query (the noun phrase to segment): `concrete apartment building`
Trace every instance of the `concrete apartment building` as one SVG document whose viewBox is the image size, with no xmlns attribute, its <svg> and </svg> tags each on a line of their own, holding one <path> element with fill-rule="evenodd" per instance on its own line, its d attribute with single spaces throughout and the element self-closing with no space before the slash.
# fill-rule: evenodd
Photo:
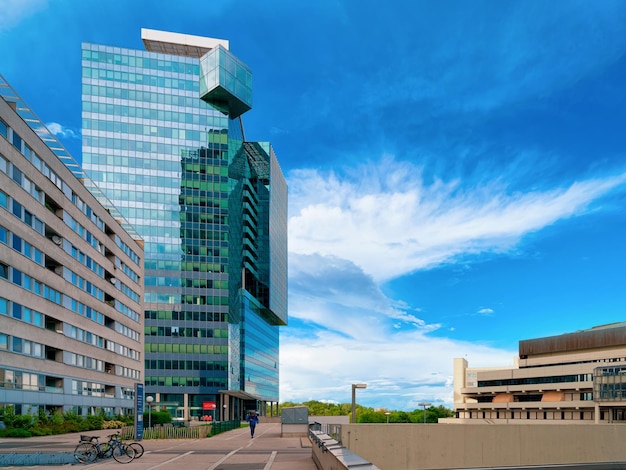
<svg viewBox="0 0 626 470">
<path fill-rule="evenodd" d="M 141 37 L 146 51 L 86 43 L 82 45 L 82 76 L 83 168 L 145 240 L 145 393 L 158 408 L 166 408 L 177 420 L 226 419 L 242 418 L 247 410 L 255 409 L 269 415 L 279 400 L 279 327 L 287 324 L 287 186 L 272 146 L 266 142 L 248 142 L 245 137 L 243 118 L 252 106 L 252 73 L 248 67 L 230 51 L 229 41 L 142 28 Z"/>
<path fill-rule="evenodd" d="M 0 75 L 0 407 L 12 406 L 17 414 L 72 411 L 82 416 L 102 412 L 108 415 L 133 414 L 136 383 L 144 381 L 143 282 L 143 250 L 140 238 L 104 198 L 95 196 L 97 189 L 62 146 L 5 80 Z"/>
<path fill-rule="evenodd" d="M 439 421 L 447 423 L 543 424 L 569 424 L 614 423 L 626 421 L 626 323 L 616 323 L 556 336 L 519 341 L 519 355 L 511 368 L 469 368 L 466 359 L 458 358 L 454 360 L 454 405 L 456 417 Z"/>
</svg>

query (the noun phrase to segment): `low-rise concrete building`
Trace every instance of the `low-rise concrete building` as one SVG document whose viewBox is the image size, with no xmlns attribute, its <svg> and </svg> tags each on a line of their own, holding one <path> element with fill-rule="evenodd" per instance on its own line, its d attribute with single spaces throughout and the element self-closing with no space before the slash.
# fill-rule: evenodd
<svg viewBox="0 0 626 470">
<path fill-rule="evenodd" d="M 626 421 L 626 323 L 616 323 L 556 336 L 519 341 L 519 355 L 515 359 L 515 365 L 508 368 L 469 368 L 467 360 L 460 358 L 454 359 L 454 407 L 457 417 L 439 420 L 446 423 L 543 424 L 608 423 Z"/>
<path fill-rule="evenodd" d="M 6 81 L 0 75 L 0 407 L 13 407 L 15 414 L 60 411 L 85 415 L 103 412 L 109 415 L 133 412 L 136 385 L 144 381 L 143 282 L 143 250 L 141 241 L 104 198 L 97 198 L 87 186 L 94 185 L 82 173 L 78 165 Z"/>
</svg>

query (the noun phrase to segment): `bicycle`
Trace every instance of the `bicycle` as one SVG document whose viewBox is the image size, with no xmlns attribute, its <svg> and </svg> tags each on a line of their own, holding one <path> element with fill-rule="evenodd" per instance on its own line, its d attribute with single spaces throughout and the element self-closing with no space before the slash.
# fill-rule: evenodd
<svg viewBox="0 0 626 470">
<path fill-rule="evenodd" d="M 135 457 L 133 458 L 137 459 L 141 457 L 144 453 L 144 449 L 143 445 L 136 441 L 134 441 L 126 444 L 135 450 Z"/>
<path fill-rule="evenodd" d="M 105 444 L 100 444 L 98 436 L 93 436 L 81 435 L 79 443 L 75 449 L 74 456 L 77 461 L 85 464 L 93 462 L 97 459 L 104 459 L 112 457 L 119 463 L 129 463 L 135 458 L 136 454 L 135 448 L 123 443 L 120 439 L 120 432 L 108 436 L 109 440 Z"/>
</svg>

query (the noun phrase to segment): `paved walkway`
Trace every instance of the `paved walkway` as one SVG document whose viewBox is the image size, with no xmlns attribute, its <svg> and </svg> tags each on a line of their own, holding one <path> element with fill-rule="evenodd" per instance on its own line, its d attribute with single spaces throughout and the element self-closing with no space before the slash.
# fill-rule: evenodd
<svg viewBox="0 0 626 470">
<path fill-rule="evenodd" d="M 142 440 L 145 451 L 143 456 L 127 465 L 128 470 L 166 470 L 174 468 L 185 470 L 317 470 L 312 458 L 311 444 L 308 437 L 280 437 L 281 426 L 278 422 L 257 425 L 254 439 L 250 438 L 249 428 L 245 427 L 217 435 L 209 438 L 189 440 Z M 72 453 L 79 440 L 79 433 L 60 436 L 52 436 L 17 439 L 0 438 L 0 454 Z M 15 469 L 34 468 L 41 470 L 48 470 L 64 468 L 87 469 L 102 469 L 115 468 L 120 470 L 120 464 L 111 459 L 86 465 L 80 464 L 20 466 L 6 467 Z M 107 431 L 89 432 L 88 434 L 101 436 L 101 441 L 106 440 Z"/>
</svg>

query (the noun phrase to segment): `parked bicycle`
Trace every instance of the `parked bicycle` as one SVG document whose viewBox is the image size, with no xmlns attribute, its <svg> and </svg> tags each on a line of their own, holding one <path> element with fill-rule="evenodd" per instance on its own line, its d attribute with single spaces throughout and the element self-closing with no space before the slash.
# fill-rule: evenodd
<svg viewBox="0 0 626 470">
<path fill-rule="evenodd" d="M 122 442 L 120 438 L 120 432 L 108 436 L 109 440 L 105 443 L 101 444 L 97 436 L 91 436 L 81 435 L 79 443 L 75 449 L 74 456 L 77 461 L 85 464 L 93 462 L 97 459 L 104 459 L 112 457 L 119 463 L 130 463 L 136 456 L 136 452 L 135 448 Z"/>
<path fill-rule="evenodd" d="M 144 453 L 144 449 L 143 445 L 136 441 L 131 442 L 126 443 L 124 443 L 131 447 L 135 450 L 135 457 L 133 458 L 137 459 L 141 457 Z"/>
</svg>

